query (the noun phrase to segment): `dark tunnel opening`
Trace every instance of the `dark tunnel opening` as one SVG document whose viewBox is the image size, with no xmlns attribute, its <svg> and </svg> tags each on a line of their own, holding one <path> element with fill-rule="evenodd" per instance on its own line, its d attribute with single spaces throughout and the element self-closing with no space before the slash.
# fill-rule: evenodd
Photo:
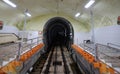
<svg viewBox="0 0 120 74">
<path fill-rule="evenodd" d="M 51 47 L 61 45 L 66 47 L 69 48 L 71 44 L 73 44 L 74 35 L 74 31 L 72 26 L 70 22 L 67 20 L 61 17 L 55 17 L 53 18 L 52 18 L 46 22 L 46 23 L 43 30 L 43 39 L 44 37 L 43 41 L 45 45 L 45 49 L 50 49 Z"/>
</svg>

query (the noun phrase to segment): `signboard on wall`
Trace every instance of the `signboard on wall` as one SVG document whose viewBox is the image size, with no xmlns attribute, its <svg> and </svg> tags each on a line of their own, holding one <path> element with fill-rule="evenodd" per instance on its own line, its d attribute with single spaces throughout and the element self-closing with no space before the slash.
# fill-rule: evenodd
<svg viewBox="0 0 120 74">
<path fill-rule="evenodd" d="M 0 21 L 0 30 L 2 30 L 3 26 L 3 21 Z"/>
<path fill-rule="evenodd" d="M 120 25 L 120 16 L 118 16 L 117 24 Z"/>
</svg>

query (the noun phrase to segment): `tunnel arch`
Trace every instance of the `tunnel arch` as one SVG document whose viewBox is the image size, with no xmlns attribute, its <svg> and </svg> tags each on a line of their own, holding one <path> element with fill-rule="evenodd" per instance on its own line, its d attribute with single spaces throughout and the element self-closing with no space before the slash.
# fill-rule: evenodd
<svg viewBox="0 0 120 74">
<path fill-rule="evenodd" d="M 68 49 L 72 43 L 73 45 L 74 37 L 74 32 L 72 24 L 66 19 L 61 17 L 55 17 L 50 19 L 45 23 L 43 30 L 43 42 L 45 45 L 45 49 L 49 49 L 52 47 L 50 46 L 61 45 L 66 46 Z"/>
</svg>

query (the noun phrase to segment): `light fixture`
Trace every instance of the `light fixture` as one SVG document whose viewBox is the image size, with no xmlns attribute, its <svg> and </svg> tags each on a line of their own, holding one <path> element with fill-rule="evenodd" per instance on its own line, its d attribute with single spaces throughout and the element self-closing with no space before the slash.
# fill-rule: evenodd
<svg viewBox="0 0 120 74">
<path fill-rule="evenodd" d="M 29 17 L 31 17 L 31 14 L 27 12 L 25 14 Z"/>
<path fill-rule="evenodd" d="M 28 10 L 29 9 L 25 9 L 24 14 L 29 17 L 31 17 L 31 15 Z"/>
<path fill-rule="evenodd" d="M 74 16 L 76 17 L 80 16 L 80 13 L 78 13 Z"/>
<path fill-rule="evenodd" d="M 90 0 L 85 6 L 85 8 L 89 8 L 95 1 L 96 0 Z"/>
<path fill-rule="evenodd" d="M 4 2 L 11 6 L 15 8 L 16 6 L 17 8 L 16 4 L 15 4 L 9 0 L 3 0 Z"/>
</svg>

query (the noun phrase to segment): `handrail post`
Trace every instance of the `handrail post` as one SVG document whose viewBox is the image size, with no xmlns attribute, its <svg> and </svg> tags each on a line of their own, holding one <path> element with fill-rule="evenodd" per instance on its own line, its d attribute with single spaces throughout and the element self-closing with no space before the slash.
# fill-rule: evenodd
<svg viewBox="0 0 120 74">
<path fill-rule="evenodd" d="M 107 45 L 108 47 L 110 43 L 107 43 Z"/>
<path fill-rule="evenodd" d="M 98 55 L 98 46 L 99 45 L 95 44 L 95 57 L 96 61 L 99 60 Z"/>
<path fill-rule="evenodd" d="M 31 39 L 30 49 L 32 49 L 32 47 L 33 39 Z"/>
<path fill-rule="evenodd" d="M 39 43 L 39 37 L 37 37 L 37 46 Z"/>
<path fill-rule="evenodd" d="M 21 42 L 18 42 L 18 49 L 17 60 L 21 59 L 20 58 L 21 50 L 22 45 Z"/>
<path fill-rule="evenodd" d="M 83 40 L 83 44 L 85 48 L 85 40 Z"/>
</svg>

